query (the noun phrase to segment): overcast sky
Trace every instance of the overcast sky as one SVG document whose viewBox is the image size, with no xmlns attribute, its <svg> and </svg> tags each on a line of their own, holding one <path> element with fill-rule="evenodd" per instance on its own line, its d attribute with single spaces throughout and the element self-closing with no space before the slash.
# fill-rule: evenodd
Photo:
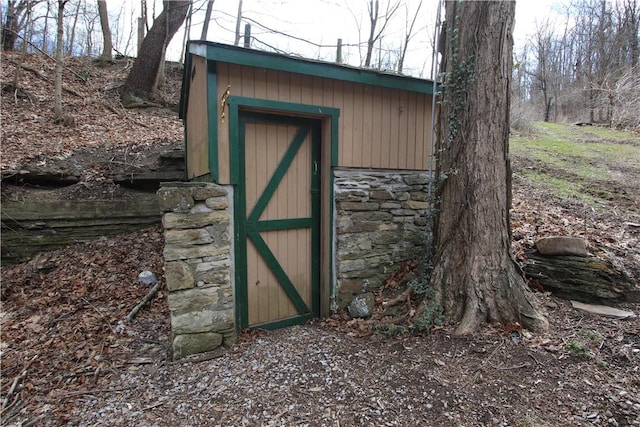
<svg viewBox="0 0 640 427">
<path fill-rule="evenodd" d="M 343 61 L 351 65 L 358 66 L 363 62 L 364 48 L 367 39 L 369 28 L 367 9 L 368 0 L 243 0 L 243 12 L 242 33 L 246 23 L 251 24 L 252 48 L 284 52 L 309 58 L 330 61 L 335 60 L 337 39 L 341 37 L 343 45 Z M 423 0 L 406 55 L 404 73 L 418 77 L 431 78 L 432 41 L 438 6 L 437 0 Z M 374 61 L 378 61 L 381 55 L 382 63 L 394 64 L 406 31 L 420 4 L 420 0 L 403 0 L 401 8 L 397 11 L 385 32 L 381 47 L 374 52 Z M 535 30 L 536 26 L 548 16 L 555 16 L 550 6 L 558 0 L 517 0 L 516 5 L 516 22 L 514 38 L 517 45 L 522 45 Z M 239 0 L 216 0 L 207 39 L 212 41 L 233 44 L 235 35 L 235 26 Z M 125 21 L 139 15 L 139 1 L 124 1 L 120 20 L 123 25 L 129 25 Z M 184 30 L 180 30 L 173 39 L 168 52 L 169 60 L 179 60 L 184 38 Z M 204 10 L 200 10 L 194 15 L 190 37 L 194 39 L 200 39 Z M 119 13 L 117 2 L 109 2 L 111 16 Z M 206 2 L 202 0 L 195 0 L 194 4 L 204 9 Z M 156 0 L 156 14 L 160 13 L 162 0 Z M 150 15 L 154 0 L 147 0 Z M 388 2 L 381 0 L 381 9 Z M 120 37 L 124 43 L 124 33 Z"/>
</svg>

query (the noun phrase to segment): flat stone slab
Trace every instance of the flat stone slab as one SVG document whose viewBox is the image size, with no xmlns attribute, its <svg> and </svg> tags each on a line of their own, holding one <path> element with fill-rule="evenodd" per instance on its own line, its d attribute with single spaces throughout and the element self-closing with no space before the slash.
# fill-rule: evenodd
<svg viewBox="0 0 640 427">
<path fill-rule="evenodd" d="M 601 305 L 596 305 L 583 303 L 576 301 L 571 300 L 571 303 L 573 307 L 579 310 L 603 316 L 610 317 L 618 319 L 624 319 L 635 318 L 636 316 L 634 312 L 619 309 L 612 307 Z"/>
<path fill-rule="evenodd" d="M 581 238 L 564 236 L 554 236 L 550 237 L 544 237 L 535 242 L 535 246 L 540 254 L 548 256 L 579 256 L 584 257 L 588 256 L 585 240 Z"/>
</svg>

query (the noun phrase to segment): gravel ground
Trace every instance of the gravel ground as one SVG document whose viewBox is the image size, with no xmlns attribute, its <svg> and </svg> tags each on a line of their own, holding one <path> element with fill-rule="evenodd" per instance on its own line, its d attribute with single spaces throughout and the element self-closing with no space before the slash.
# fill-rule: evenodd
<svg viewBox="0 0 640 427">
<path fill-rule="evenodd" d="M 358 338 L 347 324 L 322 322 L 270 332 L 257 332 L 246 336 L 231 350 L 210 360 L 199 358 L 170 362 L 161 346 L 148 345 L 88 393 L 71 393 L 50 397 L 43 408 L 63 405 L 68 408 L 67 420 L 40 418 L 43 425 L 177 426 L 398 426 L 431 425 L 483 426 L 640 425 L 640 322 L 636 319 L 621 321 L 576 313 L 566 302 L 547 296 L 544 301 L 554 312 L 554 332 L 544 336 L 531 335 L 525 331 L 506 333 L 494 328 L 472 337 L 455 337 L 445 329 L 428 336 L 391 337 L 376 335 Z M 145 335 L 148 331 L 130 329 L 128 333 Z"/>
</svg>

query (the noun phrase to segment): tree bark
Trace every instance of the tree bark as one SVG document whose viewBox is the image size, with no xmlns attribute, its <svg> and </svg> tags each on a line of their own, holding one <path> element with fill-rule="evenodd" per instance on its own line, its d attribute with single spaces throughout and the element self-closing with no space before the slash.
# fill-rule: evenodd
<svg viewBox="0 0 640 427">
<path fill-rule="evenodd" d="M 364 66 L 369 68 L 371 61 L 373 48 L 376 40 L 375 35 L 375 30 L 378 18 L 379 10 L 379 4 L 378 0 L 375 0 L 375 5 L 373 0 L 371 0 L 369 3 L 370 32 L 367 43 L 367 51 Z"/>
<path fill-rule="evenodd" d="M 99 59 L 104 62 L 107 61 L 112 61 L 112 54 L 113 48 L 111 31 L 109 26 L 108 15 L 106 0 L 98 0 L 98 8 L 100 20 L 101 27 L 103 35 L 103 51 Z"/>
<path fill-rule="evenodd" d="M 63 118 L 62 101 L 62 78 L 63 44 L 63 39 L 64 31 L 63 26 L 64 12 L 64 8 L 68 0 L 58 0 L 57 32 L 55 67 L 54 99 L 54 122 L 61 122 Z"/>
<path fill-rule="evenodd" d="M 5 20 L 3 24 L 2 31 L 2 51 L 12 51 L 17 37 L 17 20 L 15 6 L 15 1 L 9 0 L 7 3 L 6 15 Z"/>
<path fill-rule="evenodd" d="M 153 99 L 158 75 L 166 46 L 178 30 L 184 21 L 192 1 L 172 0 L 165 0 L 162 13 L 155 19 L 153 24 L 143 41 L 137 58 L 127 78 L 122 96 L 122 101 L 124 105 L 129 107 L 143 105 Z"/>
<path fill-rule="evenodd" d="M 201 34 L 201 40 L 206 40 L 208 31 L 209 23 L 211 16 L 212 10 L 214 3 L 215 0 L 208 0 L 204 19 L 203 26 Z"/>
<path fill-rule="evenodd" d="M 238 11 L 236 19 L 236 23 L 235 36 L 234 45 L 237 46 L 239 45 L 240 37 L 240 28 L 242 17 L 242 0 L 239 0 L 238 5 Z"/>
<path fill-rule="evenodd" d="M 51 4 L 48 0 L 47 3 L 46 1 L 47 7 L 44 20 L 44 25 L 42 39 L 42 50 L 43 52 L 48 54 L 48 23 L 50 14 Z"/>
<path fill-rule="evenodd" d="M 446 51 L 441 69 L 446 75 L 439 115 L 437 146 L 436 195 L 440 205 L 434 225 L 434 257 L 429 286 L 434 290 L 433 300 L 424 304 L 437 304 L 444 309 L 445 321 L 457 324 L 456 334 L 474 333 L 483 323 L 504 323 L 517 322 L 532 330 L 547 330 L 548 322 L 536 298 L 527 287 L 521 272 L 512 255 L 509 211 L 511 203 L 511 174 L 508 153 L 510 79 L 512 71 L 513 30 L 515 1 L 447 1 L 446 6 Z"/>
<path fill-rule="evenodd" d="M 407 25 L 408 28 L 406 29 L 404 43 L 401 50 L 401 54 L 398 63 L 397 72 L 402 75 L 404 62 L 409 42 L 413 36 L 413 32 L 414 26 L 418 17 L 420 9 L 422 5 L 422 1 L 420 1 L 417 8 L 410 25 Z"/>
<path fill-rule="evenodd" d="M 75 43 L 75 39 L 76 27 L 80 10 L 80 6 L 79 2 L 76 6 L 76 10 L 75 12 L 73 24 L 71 28 L 71 33 L 69 38 L 68 53 L 69 56 L 73 56 L 74 52 L 73 51 Z"/>
</svg>

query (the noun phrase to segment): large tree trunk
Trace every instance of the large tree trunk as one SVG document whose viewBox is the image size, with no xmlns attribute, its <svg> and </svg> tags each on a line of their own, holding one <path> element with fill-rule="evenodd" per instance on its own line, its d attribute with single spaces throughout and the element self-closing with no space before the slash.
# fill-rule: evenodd
<svg viewBox="0 0 640 427">
<path fill-rule="evenodd" d="M 100 20 L 101 27 L 103 36 L 103 51 L 100 57 L 100 61 L 112 61 L 112 50 L 113 52 L 112 36 L 109 25 L 107 7 L 106 0 L 98 0 L 98 8 Z"/>
<path fill-rule="evenodd" d="M 166 46 L 185 20 L 191 1 L 173 0 L 165 0 L 162 13 L 155 19 L 152 27 L 144 39 L 136 60 L 127 78 L 122 96 L 122 101 L 124 105 L 129 107 L 143 104 L 147 101 L 152 100 L 160 67 Z"/>
<path fill-rule="evenodd" d="M 446 5 L 446 48 L 441 69 L 446 73 L 439 114 L 437 150 L 437 198 L 440 204 L 434 227 L 435 257 L 429 285 L 435 290 L 434 299 L 425 304 L 438 303 L 444 310 L 445 320 L 457 324 L 456 333 L 471 333 L 484 323 L 501 323 L 518 322 L 531 330 L 546 330 L 548 323 L 535 297 L 526 286 L 523 276 L 511 253 L 509 212 L 511 201 L 511 174 L 508 153 L 510 79 L 512 71 L 513 30 L 515 1 L 448 1 Z"/>
</svg>

